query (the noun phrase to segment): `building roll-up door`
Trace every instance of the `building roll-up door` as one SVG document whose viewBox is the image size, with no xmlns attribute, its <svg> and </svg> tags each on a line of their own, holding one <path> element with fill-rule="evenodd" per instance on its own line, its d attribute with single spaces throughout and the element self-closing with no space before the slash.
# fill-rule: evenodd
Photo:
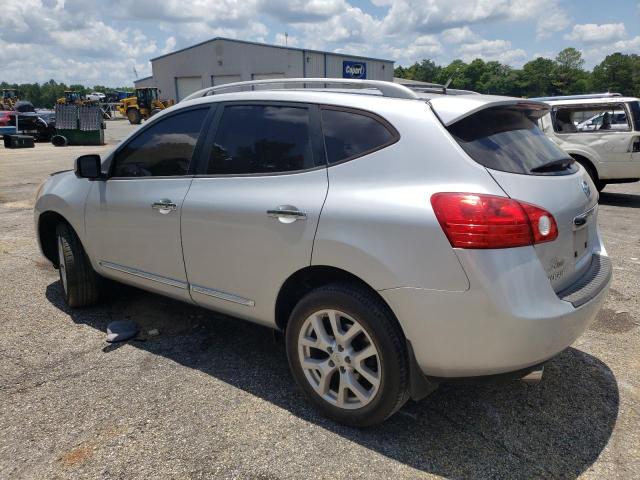
<svg viewBox="0 0 640 480">
<path fill-rule="evenodd" d="M 253 74 L 252 75 L 252 79 L 255 80 L 262 80 L 271 79 L 284 78 L 286 74 L 282 73 L 275 73 L 259 74 L 255 73 Z M 267 89 L 272 88 L 269 86 L 255 86 L 254 89 Z"/>
<path fill-rule="evenodd" d="M 202 78 L 199 76 L 191 76 L 189 77 L 176 77 L 176 86 L 177 100 L 179 101 L 191 94 L 203 88 Z"/>
<path fill-rule="evenodd" d="M 242 81 L 241 75 L 212 75 L 211 80 L 212 86 L 217 86 L 225 84 L 238 82 Z"/>
<path fill-rule="evenodd" d="M 253 74 L 252 75 L 252 79 L 255 80 L 273 79 L 278 78 L 283 78 L 285 77 L 284 73 L 277 73 L 259 74 L 255 73 Z"/>
</svg>

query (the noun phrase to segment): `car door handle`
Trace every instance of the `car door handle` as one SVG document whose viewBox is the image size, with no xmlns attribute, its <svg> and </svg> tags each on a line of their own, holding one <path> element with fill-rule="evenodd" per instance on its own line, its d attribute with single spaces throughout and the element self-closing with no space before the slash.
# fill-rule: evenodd
<svg viewBox="0 0 640 480">
<path fill-rule="evenodd" d="M 177 205 L 170 200 L 166 199 L 161 200 L 153 203 L 151 206 L 154 210 L 158 210 L 162 214 L 167 214 L 177 209 Z"/>
<path fill-rule="evenodd" d="M 291 223 L 297 220 L 306 220 L 307 216 L 305 212 L 299 210 L 295 207 L 287 205 L 281 205 L 275 209 L 271 209 L 266 212 L 269 217 L 278 218 L 281 222 L 286 223 Z"/>
</svg>

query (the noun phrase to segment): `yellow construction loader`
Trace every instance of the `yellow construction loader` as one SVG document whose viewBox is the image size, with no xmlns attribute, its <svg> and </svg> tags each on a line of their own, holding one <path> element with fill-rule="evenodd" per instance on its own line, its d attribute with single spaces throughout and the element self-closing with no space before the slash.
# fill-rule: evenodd
<svg viewBox="0 0 640 480">
<path fill-rule="evenodd" d="M 62 97 L 57 100 L 57 104 L 68 105 L 75 105 L 73 104 L 82 105 L 86 103 L 79 91 L 64 91 L 64 97 Z"/>
<path fill-rule="evenodd" d="M 15 89 L 2 89 L 2 97 L 0 100 L 0 110 L 12 110 L 19 99 L 18 96 L 18 91 Z"/>
<path fill-rule="evenodd" d="M 131 124 L 140 124 L 143 119 L 147 119 L 162 110 L 175 104 L 174 100 L 158 100 L 158 89 L 154 87 L 150 88 L 140 88 L 136 89 L 135 96 L 131 96 L 126 98 L 121 101 L 117 108 L 120 113 L 128 118 Z"/>
</svg>

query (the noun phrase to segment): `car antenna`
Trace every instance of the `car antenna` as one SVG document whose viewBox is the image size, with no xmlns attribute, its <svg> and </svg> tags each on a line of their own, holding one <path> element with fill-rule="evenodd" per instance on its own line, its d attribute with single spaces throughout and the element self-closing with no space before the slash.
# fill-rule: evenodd
<svg viewBox="0 0 640 480">
<path fill-rule="evenodd" d="M 451 83 L 453 79 L 453 76 L 451 76 L 444 85 L 443 88 L 443 94 L 447 95 L 447 89 Z"/>
</svg>

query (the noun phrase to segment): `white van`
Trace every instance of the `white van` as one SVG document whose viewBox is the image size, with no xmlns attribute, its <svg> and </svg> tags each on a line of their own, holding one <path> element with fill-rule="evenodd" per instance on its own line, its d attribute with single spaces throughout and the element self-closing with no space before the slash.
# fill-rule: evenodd
<svg viewBox="0 0 640 480">
<path fill-rule="evenodd" d="M 614 93 L 538 98 L 551 106 L 550 112 L 539 120 L 540 127 L 550 139 L 568 153 L 588 171 L 600 192 L 609 183 L 626 183 L 640 180 L 640 100 L 632 97 L 624 97 Z"/>
</svg>

